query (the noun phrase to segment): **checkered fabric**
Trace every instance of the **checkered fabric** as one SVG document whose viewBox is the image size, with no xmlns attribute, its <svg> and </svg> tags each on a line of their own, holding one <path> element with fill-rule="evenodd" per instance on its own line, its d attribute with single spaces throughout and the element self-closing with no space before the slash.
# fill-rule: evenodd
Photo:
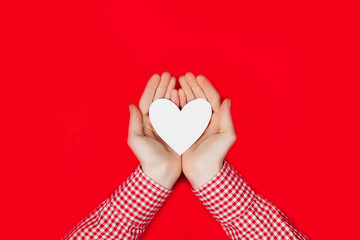
<svg viewBox="0 0 360 240">
<path fill-rule="evenodd" d="M 144 173 L 139 165 L 137 169 L 128 177 L 110 197 L 103 202 L 86 217 L 73 228 L 63 239 L 71 240 L 90 239 L 108 240 L 123 239 L 130 240 L 139 239 L 150 222 L 156 213 L 166 200 L 172 191 L 165 188 L 154 181 Z"/>
<path fill-rule="evenodd" d="M 230 239 L 241 239 L 246 240 L 261 239 L 266 240 L 271 239 L 309 239 L 294 228 L 282 212 L 264 198 L 253 191 L 247 183 L 231 164 L 224 160 L 223 166 L 219 173 L 203 186 L 198 189 L 192 189 L 193 192 L 221 225 Z M 111 197 L 106 200 L 94 210 L 71 230 L 63 239 L 65 240 L 96 239 L 102 240 L 103 239 L 111 240 L 120 239 L 139 239 L 145 230 L 147 226 L 173 190 L 169 190 L 161 186 L 146 175 L 139 166 L 115 192 Z"/>
<path fill-rule="evenodd" d="M 252 240 L 257 239 L 308 239 L 307 237 L 295 229 L 281 211 L 264 198 L 253 191 L 237 170 L 228 162 L 224 161 L 223 166 L 219 173 L 211 179 L 208 183 L 197 189 L 191 189 L 194 193 L 220 224 L 228 236 L 232 239 Z"/>
</svg>

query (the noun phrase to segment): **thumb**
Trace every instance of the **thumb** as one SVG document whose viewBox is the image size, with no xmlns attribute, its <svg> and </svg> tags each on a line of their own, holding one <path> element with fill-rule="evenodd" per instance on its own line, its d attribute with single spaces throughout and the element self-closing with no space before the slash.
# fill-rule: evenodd
<svg viewBox="0 0 360 240">
<path fill-rule="evenodd" d="M 142 115 L 139 109 L 136 105 L 132 104 L 129 105 L 130 115 L 129 126 L 128 137 L 129 139 L 134 136 L 144 135 L 143 134 L 143 120 Z"/>
<path fill-rule="evenodd" d="M 220 133 L 224 133 L 236 136 L 233 124 L 231 113 L 231 100 L 229 99 L 225 99 L 222 103 L 220 107 L 219 116 Z"/>
</svg>

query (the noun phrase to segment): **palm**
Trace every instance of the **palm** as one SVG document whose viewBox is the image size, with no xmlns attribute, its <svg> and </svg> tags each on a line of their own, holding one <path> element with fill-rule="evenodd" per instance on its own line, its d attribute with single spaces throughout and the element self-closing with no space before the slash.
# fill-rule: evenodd
<svg viewBox="0 0 360 240">
<path fill-rule="evenodd" d="M 212 149 L 218 149 L 217 146 L 221 137 L 220 133 L 219 120 L 219 113 L 213 113 L 209 124 L 207 128 L 201 137 L 183 154 L 183 160 L 185 161 L 189 159 L 192 161 L 204 161 L 205 159 L 208 161 L 212 161 L 212 159 L 218 159 L 218 153 Z"/>
<path fill-rule="evenodd" d="M 143 115 L 143 133 L 144 135 L 141 142 L 138 144 L 142 146 L 143 151 L 142 155 L 144 156 L 143 159 L 145 160 L 148 158 L 145 156 L 152 156 L 157 153 L 157 157 L 156 161 L 175 161 L 180 159 L 179 155 L 164 142 L 158 135 L 152 126 L 150 119 L 148 115 Z M 154 161 L 153 159 L 150 161 Z"/>
<path fill-rule="evenodd" d="M 213 112 L 209 125 L 203 134 L 182 156 L 182 167 L 184 173 L 193 186 L 197 187 L 206 181 L 211 176 L 218 172 L 226 155 L 236 138 L 232 123 L 229 105 L 229 100 L 225 100 L 221 103 L 219 94 L 209 81 L 204 77 L 200 75 L 196 77 L 191 73 L 187 73 L 186 75 L 179 78 L 180 84 L 182 88 L 179 91 L 180 102 L 182 108 L 187 103 L 198 98 L 203 98 L 208 100 L 211 105 Z"/>
<path fill-rule="evenodd" d="M 139 103 L 139 107 L 134 105 L 130 105 L 131 114 L 129 127 L 128 144 L 140 162 L 143 170 L 149 176 L 157 182 L 161 182 L 170 189 L 178 177 L 181 173 L 181 157 L 173 151 L 156 133 L 150 121 L 148 113 L 152 102 L 160 98 L 166 98 L 178 105 L 179 103 L 177 92 L 174 88 L 175 86 L 175 78 L 168 73 L 164 72 L 161 77 L 157 74 L 153 75 L 148 82 Z"/>
</svg>

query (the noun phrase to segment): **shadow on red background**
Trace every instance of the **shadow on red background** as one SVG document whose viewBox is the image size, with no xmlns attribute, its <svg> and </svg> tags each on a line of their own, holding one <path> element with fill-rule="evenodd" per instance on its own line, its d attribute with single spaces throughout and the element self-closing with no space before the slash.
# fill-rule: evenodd
<svg viewBox="0 0 360 240">
<path fill-rule="evenodd" d="M 356 239 L 357 235 L 359 209 L 358 202 L 359 144 L 358 65 L 357 8 L 350 2 L 335 3 L 310 1 L 295 3 L 291 1 L 259 2 L 224 1 L 220 3 L 184 1 L 180 3 L 165 1 L 130 1 L 48 1 L 1 3 L 3 30 L 1 85 L 1 137 L 4 141 L 1 147 L 1 191 L 2 239 L 59 239 L 75 224 L 113 192 L 139 163 L 126 144 L 128 121 L 128 104 L 137 103 L 149 77 L 155 72 L 169 71 L 177 77 L 187 71 L 204 74 L 212 81 L 222 95 L 232 99 L 232 110 L 238 139 L 227 158 L 245 177 L 253 188 L 280 208 L 290 219 L 297 228 L 313 239 Z M 183 177 L 178 183 L 174 192 L 146 231 L 143 239 L 227 239 L 222 229 L 190 191 L 190 186 Z"/>
</svg>

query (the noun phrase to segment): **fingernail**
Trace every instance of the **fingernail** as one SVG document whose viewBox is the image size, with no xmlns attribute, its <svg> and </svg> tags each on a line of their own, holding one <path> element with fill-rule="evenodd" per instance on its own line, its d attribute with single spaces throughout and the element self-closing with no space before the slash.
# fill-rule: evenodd
<svg viewBox="0 0 360 240">
<path fill-rule="evenodd" d="M 231 105 L 231 99 L 229 99 L 228 104 L 229 109 Z"/>
<path fill-rule="evenodd" d="M 130 114 L 132 111 L 132 105 L 130 103 L 129 108 Z"/>
</svg>

